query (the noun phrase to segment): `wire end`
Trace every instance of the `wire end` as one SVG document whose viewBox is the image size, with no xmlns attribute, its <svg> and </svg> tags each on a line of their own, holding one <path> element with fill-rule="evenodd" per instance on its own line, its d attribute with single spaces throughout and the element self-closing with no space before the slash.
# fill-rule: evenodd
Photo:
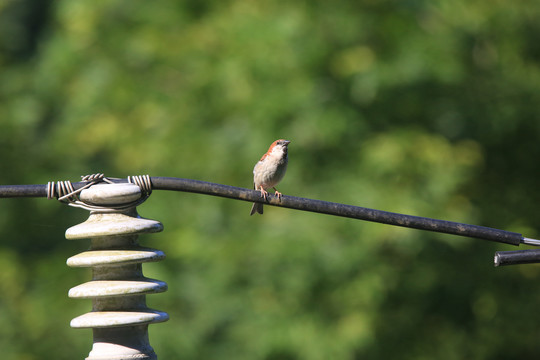
<svg viewBox="0 0 540 360">
<path fill-rule="evenodd" d="M 521 241 L 521 243 L 529 245 L 538 246 L 540 246 L 540 240 L 533 239 L 529 238 L 523 237 Z"/>
</svg>

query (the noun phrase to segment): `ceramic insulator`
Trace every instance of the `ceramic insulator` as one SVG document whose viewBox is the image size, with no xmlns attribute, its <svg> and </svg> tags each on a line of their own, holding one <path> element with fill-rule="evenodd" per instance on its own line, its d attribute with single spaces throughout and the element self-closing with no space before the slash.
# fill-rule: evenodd
<svg viewBox="0 0 540 360">
<path fill-rule="evenodd" d="M 162 251 L 138 246 L 138 234 L 162 231 L 163 225 L 157 221 L 141 218 L 134 207 L 127 210 L 115 212 L 92 211 L 87 221 L 66 230 L 66 238 L 74 240 L 91 239 L 91 245 L 89 250 L 69 258 L 66 263 L 71 267 L 91 267 L 93 276 L 93 280 L 70 289 L 69 298 L 92 299 L 92 311 L 73 319 L 70 325 L 74 328 L 93 328 L 93 346 L 86 360 L 98 360 L 158 359 L 148 341 L 148 325 L 168 320 L 168 313 L 146 308 L 146 294 L 159 293 L 167 290 L 167 283 L 143 277 L 142 263 L 160 261 L 166 257 Z M 141 197 L 141 192 L 138 186 L 131 184 L 98 184 L 82 191 L 79 198 L 83 201 L 106 208 L 133 202 Z"/>
</svg>

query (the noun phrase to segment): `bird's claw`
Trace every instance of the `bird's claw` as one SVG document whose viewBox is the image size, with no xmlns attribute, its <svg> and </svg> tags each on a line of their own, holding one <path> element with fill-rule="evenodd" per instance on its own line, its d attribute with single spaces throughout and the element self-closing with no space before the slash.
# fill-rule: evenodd
<svg viewBox="0 0 540 360">
<path fill-rule="evenodd" d="M 267 200 L 268 192 L 261 187 L 260 192 L 261 192 L 261 196 L 263 197 L 265 201 Z"/>
<path fill-rule="evenodd" d="M 261 195 L 264 199 L 265 201 L 269 200 L 267 198 L 269 194 L 268 193 L 265 189 L 261 187 L 259 191 L 260 191 Z M 275 190 L 275 192 L 274 196 L 276 196 L 277 197 L 280 202 L 282 198 L 282 193 L 278 192 L 280 191 Z"/>
</svg>

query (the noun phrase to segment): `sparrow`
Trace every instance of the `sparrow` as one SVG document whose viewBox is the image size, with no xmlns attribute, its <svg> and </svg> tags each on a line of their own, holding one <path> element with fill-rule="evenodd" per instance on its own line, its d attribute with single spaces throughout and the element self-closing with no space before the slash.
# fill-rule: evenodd
<svg viewBox="0 0 540 360">
<path fill-rule="evenodd" d="M 254 180 L 254 189 L 260 191 L 262 197 L 266 200 L 269 193 L 265 190 L 272 187 L 275 191 L 275 195 L 281 200 L 282 195 L 275 187 L 282 179 L 286 171 L 288 162 L 288 146 L 291 141 L 280 139 L 273 142 L 267 151 L 256 164 L 253 170 Z M 250 215 L 252 215 L 256 212 L 263 214 L 263 203 L 253 203 Z"/>
</svg>

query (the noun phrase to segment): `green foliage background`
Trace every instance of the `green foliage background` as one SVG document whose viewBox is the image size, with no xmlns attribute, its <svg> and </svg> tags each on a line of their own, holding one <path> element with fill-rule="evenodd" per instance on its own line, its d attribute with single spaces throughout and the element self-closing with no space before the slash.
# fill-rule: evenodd
<svg viewBox="0 0 540 360">
<path fill-rule="evenodd" d="M 540 3 L 536 0 L 514 2 L 487 0 L 248 1 L 155 1 L 5 0 L 0 2 L 0 184 L 37 184 L 98 172 L 115 177 L 139 174 L 191 178 L 250 188 L 252 167 L 273 139 L 291 139 L 289 171 L 279 189 L 285 194 L 496 227 L 539 238 L 540 115 Z M 534 359 L 540 354 L 539 267 L 532 265 L 495 269 L 492 264 L 493 251 L 515 248 L 475 240 L 270 207 L 263 216 L 249 217 L 249 203 L 191 194 L 156 192 L 139 210 L 142 216 L 163 221 L 165 232 L 142 237 L 143 244 L 164 250 L 168 256 L 165 262 L 145 265 L 145 275 L 168 282 L 169 292 L 147 297 L 150 306 L 170 313 L 170 321 L 149 327 L 151 342 L 161 359 Z M 90 302 L 67 299 L 67 289 L 90 279 L 89 271 L 67 268 L 65 259 L 85 249 L 89 243 L 64 240 L 65 229 L 86 219 L 87 213 L 41 199 L 1 199 L 0 204 L 0 347 L 3 359 L 84 358 L 91 346 L 91 331 L 69 329 L 69 320 L 90 310 Z"/>
</svg>

